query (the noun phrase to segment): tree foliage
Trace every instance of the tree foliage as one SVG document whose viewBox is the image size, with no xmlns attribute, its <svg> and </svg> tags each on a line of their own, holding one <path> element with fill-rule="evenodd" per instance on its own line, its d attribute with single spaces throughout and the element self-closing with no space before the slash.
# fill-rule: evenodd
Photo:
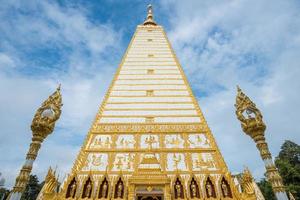
<svg viewBox="0 0 300 200">
<path fill-rule="evenodd" d="M 296 199 L 300 199 L 300 146 L 297 144 L 288 140 L 286 141 L 285 141 L 281 147 L 281 150 L 275 160 L 275 165 L 276 165 L 283 180 L 283 182 L 286 187 L 287 192 L 291 192 L 295 198 Z M 275 200 L 275 197 L 270 183 L 265 180 L 267 179 L 262 179 L 258 184 L 258 185 L 262 192 L 266 200 Z"/>
<path fill-rule="evenodd" d="M 262 180 L 261 178 L 261 181 L 257 183 L 262 193 L 266 200 L 276 200 L 275 196 L 273 192 L 271 184 L 267 181 L 266 180 L 264 177 Z"/>
<path fill-rule="evenodd" d="M 7 198 L 9 194 L 10 191 L 8 189 L 4 188 L 0 188 L 0 200 L 2 200 L 3 198 L 3 200 Z"/>
<path fill-rule="evenodd" d="M 36 200 L 37 197 L 42 187 L 42 184 L 39 184 L 39 181 L 37 176 L 35 175 L 30 175 L 29 183 L 28 183 L 24 192 L 21 198 L 21 200 Z"/>
<path fill-rule="evenodd" d="M 275 163 L 283 179 L 283 182 L 286 187 L 287 191 L 291 192 L 294 195 L 295 199 L 300 199 L 300 146 L 297 144 L 293 142 L 287 140 L 281 147 L 281 150 L 275 160 Z"/>
</svg>

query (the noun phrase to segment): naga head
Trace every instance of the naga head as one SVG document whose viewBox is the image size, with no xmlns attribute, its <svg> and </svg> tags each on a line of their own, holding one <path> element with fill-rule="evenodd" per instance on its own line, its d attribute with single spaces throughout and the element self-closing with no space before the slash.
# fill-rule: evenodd
<svg viewBox="0 0 300 200">
<path fill-rule="evenodd" d="M 244 132 L 254 139 L 258 136 L 264 136 L 264 132 L 266 128 L 266 126 L 263 121 L 261 112 L 260 111 L 256 106 L 250 99 L 249 97 L 245 95 L 239 87 L 237 87 L 237 92 L 235 108 L 236 106 L 236 113 L 237 117 L 241 123 L 242 128 Z"/>
<path fill-rule="evenodd" d="M 54 131 L 55 123 L 59 118 L 61 114 L 62 100 L 62 98 L 60 92 L 60 85 L 53 94 L 48 97 L 42 104 L 40 108 L 38 108 L 32 121 L 31 128 L 32 131 L 34 136 L 38 136 L 43 138 L 44 139 L 50 134 Z"/>
</svg>

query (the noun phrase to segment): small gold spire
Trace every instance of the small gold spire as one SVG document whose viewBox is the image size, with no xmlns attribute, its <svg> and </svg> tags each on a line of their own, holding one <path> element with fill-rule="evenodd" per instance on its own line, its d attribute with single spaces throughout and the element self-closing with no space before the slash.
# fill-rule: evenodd
<svg viewBox="0 0 300 200">
<path fill-rule="evenodd" d="M 144 25 L 152 25 L 156 26 L 157 25 L 153 18 L 153 11 L 152 6 L 150 3 L 148 6 L 148 10 L 147 17 L 143 24 Z"/>
</svg>

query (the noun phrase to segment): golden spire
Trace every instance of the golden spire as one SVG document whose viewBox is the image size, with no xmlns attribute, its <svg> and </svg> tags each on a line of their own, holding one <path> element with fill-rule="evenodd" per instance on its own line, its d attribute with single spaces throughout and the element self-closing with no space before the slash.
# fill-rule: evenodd
<svg viewBox="0 0 300 200">
<path fill-rule="evenodd" d="M 144 25 L 151 25 L 155 26 L 157 25 L 153 18 L 153 11 L 152 6 L 150 3 L 148 6 L 148 10 L 147 17 L 143 24 Z"/>
</svg>

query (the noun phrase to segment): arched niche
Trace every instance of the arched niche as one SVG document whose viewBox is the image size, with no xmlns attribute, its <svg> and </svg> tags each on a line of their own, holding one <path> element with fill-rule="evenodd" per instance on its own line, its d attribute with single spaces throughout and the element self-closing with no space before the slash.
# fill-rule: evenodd
<svg viewBox="0 0 300 200">
<path fill-rule="evenodd" d="M 205 187 L 205 191 L 207 199 L 208 198 L 216 198 L 216 192 L 215 187 L 210 177 L 207 177 L 207 178 L 204 185 Z"/>
<path fill-rule="evenodd" d="M 192 177 L 189 184 L 189 188 L 190 198 L 200 198 L 200 194 L 199 185 L 197 182 L 197 180 L 193 177 Z"/>
<path fill-rule="evenodd" d="M 89 178 L 85 181 L 82 192 L 82 198 L 91 198 L 93 188 L 93 184 L 92 181 L 90 177 L 87 177 Z"/>
<path fill-rule="evenodd" d="M 152 196 L 146 196 L 142 198 L 140 199 L 142 200 L 162 200 L 158 197 Z"/>
<path fill-rule="evenodd" d="M 109 183 L 107 177 L 104 177 L 104 178 L 101 183 L 99 187 L 98 199 L 99 198 L 106 198 L 104 199 L 108 198 L 109 190 Z"/>
<path fill-rule="evenodd" d="M 77 187 L 77 181 L 75 177 L 70 181 L 70 182 L 67 188 L 66 197 L 67 198 L 75 198 Z"/>
<path fill-rule="evenodd" d="M 115 185 L 114 192 L 114 198 L 123 198 L 124 196 L 124 183 L 122 179 L 121 180 L 121 176 L 116 183 Z"/>
<path fill-rule="evenodd" d="M 178 176 L 175 180 L 173 187 L 174 189 L 174 193 L 175 199 L 183 199 L 184 197 L 184 188 L 182 183 L 180 179 L 179 178 Z"/>
<path fill-rule="evenodd" d="M 222 178 L 220 183 L 221 193 L 222 191 L 222 196 L 225 198 L 232 198 L 232 192 L 229 184 L 227 180 L 223 177 Z"/>
</svg>

